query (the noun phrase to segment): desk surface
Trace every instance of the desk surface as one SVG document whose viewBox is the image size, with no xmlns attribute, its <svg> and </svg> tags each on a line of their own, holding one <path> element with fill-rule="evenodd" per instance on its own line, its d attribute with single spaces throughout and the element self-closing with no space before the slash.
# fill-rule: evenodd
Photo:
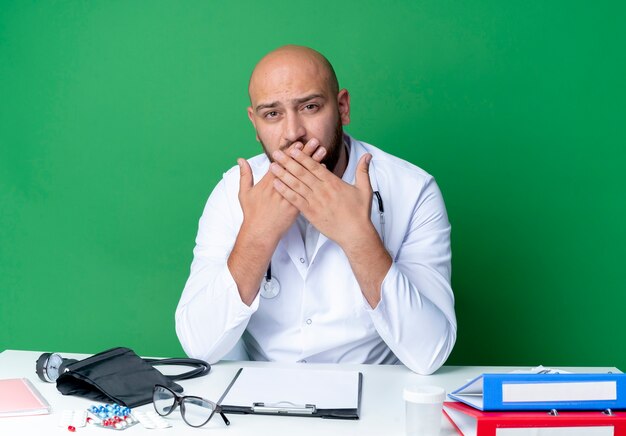
<svg viewBox="0 0 626 436">
<path fill-rule="evenodd" d="M 296 431 L 299 436 L 316 435 L 380 435 L 391 436 L 404 434 L 404 401 L 401 395 L 405 385 L 437 385 L 445 388 L 447 393 L 459 387 L 469 379 L 485 372 L 507 372 L 520 367 L 444 366 L 431 376 L 419 376 L 401 365 L 310 364 L 289 364 L 281 363 L 224 361 L 212 366 L 211 372 L 205 377 L 179 382 L 184 388 L 186 395 L 196 395 L 217 401 L 238 369 L 242 367 L 258 367 L 269 366 L 281 368 L 301 368 L 305 365 L 316 369 L 357 370 L 363 373 L 361 419 L 356 421 L 330 420 L 325 419 L 277 416 L 228 415 L 232 425 L 226 427 L 221 419 L 213 419 L 202 429 L 194 429 L 185 424 L 178 411 L 167 419 L 173 427 L 165 430 L 156 430 L 160 434 L 201 434 L 205 432 L 216 435 L 293 435 Z M 60 395 L 54 384 L 41 382 L 35 374 L 35 362 L 41 352 L 7 350 L 0 354 L 0 378 L 13 378 L 24 377 L 30 379 L 52 406 L 52 414 L 39 416 L 0 418 L 0 434 L 5 435 L 33 434 L 64 435 L 72 434 L 66 429 L 58 426 L 60 414 L 64 409 L 85 409 L 95 402 L 77 397 Z M 139 424 L 120 433 L 91 426 L 77 429 L 76 433 L 129 436 L 143 434 L 154 434 L 155 430 L 147 430 Z M 609 370 L 620 372 L 615 368 L 568 368 L 572 371 L 603 372 Z M 451 426 L 443 419 L 442 436 L 456 435 Z M 161 367 L 164 373 L 178 372 L 183 367 Z M 84 358 L 89 355 L 62 353 L 63 357 Z M 152 410 L 152 404 L 138 407 L 137 410 Z"/>
</svg>

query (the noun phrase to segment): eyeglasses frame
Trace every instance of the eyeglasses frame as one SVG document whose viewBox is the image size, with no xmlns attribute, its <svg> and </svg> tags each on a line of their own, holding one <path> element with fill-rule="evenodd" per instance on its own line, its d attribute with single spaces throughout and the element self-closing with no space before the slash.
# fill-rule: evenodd
<svg viewBox="0 0 626 436">
<path fill-rule="evenodd" d="M 214 402 L 198 396 L 181 396 L 171 389 L 165 386 L 157 384 L 153 388 L 152 402 L 156 413 L 160 416 L 169 416 L 176 408 L 180 406 L 181 415 L 186 424 L 192 427 L 197 428 L 204 426 L 211 420 L 215 413 L 219 413 L 227 426 L 229 426 L 230 422 L 224 413 L 221 406 Z M 183 401 L 187 398 L 197 399 L 209 403 L 214 406 L 212 413 L 210 415 L 205 422 L 199 425 L 193 425 L 189 423 L 185 417 Z M 174 397 L 174 403 L 170 410 L 166 414 L 161 414 L 157 408 L 154 400 L 154 396 L 157 388 L 161 388 L 170 392 Z"/>
</svg>

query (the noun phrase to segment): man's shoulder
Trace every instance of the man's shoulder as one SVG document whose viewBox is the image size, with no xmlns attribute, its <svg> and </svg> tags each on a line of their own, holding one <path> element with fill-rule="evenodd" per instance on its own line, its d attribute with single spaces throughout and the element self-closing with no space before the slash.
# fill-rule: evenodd
<svg viewBox="0 0 626 436">
<path fill-rule="evenodd" d="M 354 140 L 358 144 L 367 152 L 371 153 L 375 171 L 386 173 L 389 177 L 410 178 L 425 182 L 433 178 L 433 176 L 423 169 L 416 165 L 406 160 L 385 151 L 371 144 L 362 141 Z"/>
<path fill-rule="evenodd" d="M 260 173 L 264 174 L 267 170 L 268 166 L 268 160 L 267 156 L 263 153 L 257 155 L 247 159 L 252 171 L 256 178 Z M 223 173 L 223 179 L 227 181 L 234 179 L 236 180 L 238 185 L 240 173 L 238 165 L 235 165 Z"/>
</svg>

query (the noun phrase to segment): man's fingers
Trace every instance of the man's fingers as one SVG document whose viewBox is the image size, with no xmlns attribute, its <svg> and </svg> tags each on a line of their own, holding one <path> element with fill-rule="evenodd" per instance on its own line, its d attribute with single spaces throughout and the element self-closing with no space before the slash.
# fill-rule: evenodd
<svg viewBox="0 0 626 436">
<path fill-rule="evenodd" d="M 279 150 L 275 151 L 272 156 L 276 163 L 280 165 L 285 170 L 306 185 L 307 187 L 312 188 L 319 180 L 315 175 L 310 172 L 307 168 L 295 160 L 291 156 L 295 154 L 304 156 L 307 159 L 314 164 L 319 166 L 320 164 L 316 162 L 310 157 L 305 155 L 302 151 L 295 149 L 290 149 L 287 154 Z"/>
<path fill-rule="evenodd" d="M 293 143 L 287 148 L 289 149 L 294 148 L 298 148 L 296 149 L 302 150 L 304 148 L 304 144 L 302 142 L 298 141 Z"/>
<path fill-rule="evenodd" d="M 240 183 L 239 194 L 247 192 L 252 188 L 253 184 L 253 176 L 252 171 L 248 162 L 244 158 L 240 158 L 237 160 L 240 170 Z"/>
<path fill-rule="evenodd" d="M 302 181 L 279 165 L 279 164 L 275 162 L 270 165 L 270 171 L 279 179 L 292 190 L 302 196 L 308 195 L 311 191 L 310 187 L 308 186 Z M 304 168 L 299 167 L 304 171 Z"/>
<path fill-rule="evenodd" d="M 273 179 L 273 185 L 277 192 L 284 198 L 301 212 L 305 215 L 308 210 L 308 203 L 305 198 L 300 195 L 292 190 L 285 184 L 279 179 Z"/>
<path fill-rule="evenodd" d="M 372 155 L 367 153 L 361 157 L 357 165 L 355 177 L 355 186 L 361 191 L 371 191 L 372 189 L 370 180 L 369 175 L 369 167 Z"/>
<path fill-rule="evenodd" d="M 299 150 L 290 150 L 289 154 L 294 160 L 320 180 L 325 180 L 329 173 L 325 167 L 319 163 L 326 155 L 326 151 L 324 147 L 319 147 L 311 158 Z M 291 172 L 294 172 L 288 167 L 284 167 Z"/>
<path fill-rule="evenodd" d="M 321 147 L 319 141 L 315 138 L 311 138 L 313 139 L 309 140 L 302 150 L 306 155 L 311 157 L 318 162 L 322 159 L 325 154 L 325 148 Z M 322 150 L 322 152 L 319 151 Z"/>
<path fill-rule="evenodd" d="M 325 148 L 323 147 L 319 147 L 312 156 L 313 159 L 317 162 L 321 162 L 324 157 L 326 156 L 327 152 Z"/>
</svg>

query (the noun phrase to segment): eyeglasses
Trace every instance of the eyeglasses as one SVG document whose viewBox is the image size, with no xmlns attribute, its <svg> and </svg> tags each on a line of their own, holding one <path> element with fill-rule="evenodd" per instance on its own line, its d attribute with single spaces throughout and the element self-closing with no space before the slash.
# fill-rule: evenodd
<svg viewBox="0 0 626 436">
<path fill-rule="evenodd" d="M 200 427 L 208 423 L 215 413 L 219 413 L 227 426 L 231 423 L 224 414 L 221 407 L 214 402 L 195 396 L 180 396 L 170 389 L 164 386 L 156 384 L 153 389 L 153 404 L 156 412 L 162 416 L 167 416 L 173 412 L 179 404 L 183 420 L 190 426 L 195 427 Z"/>
</svg>

